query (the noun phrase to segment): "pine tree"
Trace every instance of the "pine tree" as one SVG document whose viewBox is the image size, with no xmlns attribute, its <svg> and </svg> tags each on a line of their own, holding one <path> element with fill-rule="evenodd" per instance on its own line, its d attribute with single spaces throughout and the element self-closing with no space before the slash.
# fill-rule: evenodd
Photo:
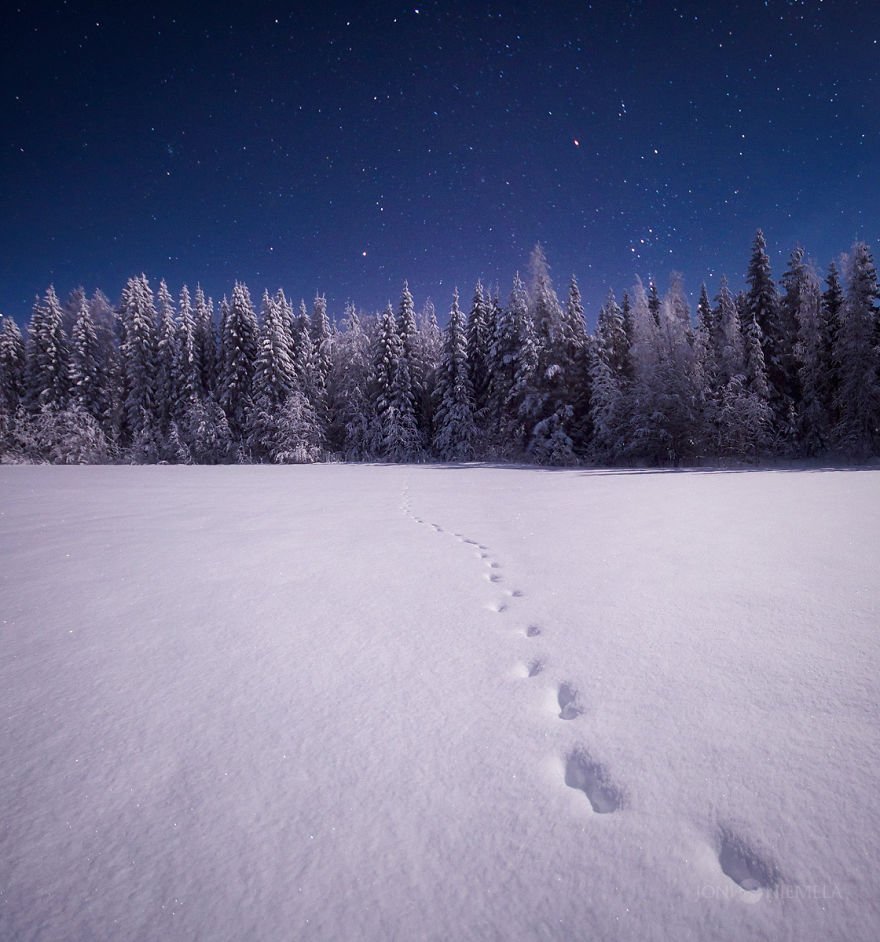
<svg viewBox="0 0 880 942">
<path fill-rule="evenodd" d="M 697 422 L 695 433 L 699 453 L 703 455 L 715 454 L 718 444 L 718 413 L 720 406 L 719 367 L 717 355 L 718 347 L 718 332 L 714 313 L 709 300 L 706 285 L 702 283 L 697 310 L 697 324 L 694 336 L 694 358 L 695 384 L 697 392 Z"/>
<path fill-rule="evenodd" d="M 877 301 L 880 297 L 876 270 L 870 250 L 863 242 L 853 246 L 849 260 L 843 317 L 838 339 L 835 357 L 840 377 L 837 405 L 838 419 L 835 435 L 838 447 L 852 457 L 863 458 L 876 453 L 880 442 L 880 390 L 878 386 L 878 351 L 876 340 L 878 314 Z"/>
<path fill-rule="evenodd" d="M 126 393 L 124 403 L 125 424 L 128 441 L 132 442 L 139 458 L 146 461 L 155 460 L 159 447 L 157 393 L 156 386 L 157 366 L 156 313 L 152 293 L 146 275 L 128 279 L 122 295 L 120 313 L 124 329 L 121 350 Z"/>
<path fill-rule="evenodd" d="M 332 347 L 333 335 L 331 325 L 327 313 L 327 307 L 326 296 L 315 296 L 311 321 L 311 333 L 314 352 L 316 374 L 320 390 L 325 390 L 332 359 Z"/>
<path fill-rule="evenodd" d="M 2 326 L 0 326 L 0 411 L 13 416 L 25 396 L 25 384 L 26 366 L 24 342 L 19 328 L 12 317 L 2 317 Z"/>
<path fill-rule="evenodd" d="M 488 405 L 490 388 L 489 358 L 492 337 L 490 318 L 490 307 L 484 295 L 482 283 L 478 281 L 475 287 L 473 299 L 467 322 L 467 358 L 470 380 L 474 398 L 474 407 L 476 420 L 481 429 L 485 430 L 487 425 L 486 409 Z"/>
<path fill-rule="evenodd" d="M 32 411 L 38 411 L 44 408 L 61 409 L 67 404 L 69 393 L 69 352 L 67 340 L 63 327 L 63 313 L 53 286 L 49 286 L 43 300 L 35 303 L 28 333 L 28 342 L 26 350 L 26 376 L 27 400 Z"/>
<path fill-rule="evenodd" d="M 337 336 L 328 389 L 330 400 L 331 421 L 329 435 L 330 447 L 342 454 L 345 460 L 354 461 L 364 460 L 370 456 L 369 432 L 370 428 L 370 409 L 367 397 L 370 370 L 369 339 L 363 329 L 355 306 L 350 302 L 346 307 L 341 330 Z"/>
<path fill-rule="evenodd" d="M 277 434 L 278 430 L 277 417 L 296 387 L 296 375 L 290 355 L 290 346 L 281 305 L 264 290 L 261 307 L 262 321 L 253 380 L 253 395 L 254 409 L 249 431 L 249 444 L 253 454 L 276 461 L 280 452 L 287 453 L 287 447 L 278 445 Z"/>
<path fill-rule="evenodd" d="M 565 371 L 564 384 L 569 396 L 568 403 L 573 407 L 570 431 L 576 455 L 585 455 L 592 435 L 590 419 L 590 359 L 589 350 L 590 340 L 587 333 L 585 315 L 577 279 L 572 274 L 563 319 L 563 338 Z"/>
<path fill-rule="evenodd" d="M 754 321 L 759 329 L 770 392 L 770 402 L 781 430 L 788 424 L 792 404 L 795 394 L 794 386 L 796 370 L 792 354 L 794 339 L 794 330 L 789 334 L 782 322 L 778 293 L 772 275 L 763 232 L 759 229 L 756 234 L 747 274 L 748 291 L 745 298 L 745 311 L 741 318 L 745 329 Z"/>
<path fill-rule="evenodd" d="M 394 312 L 389 303 L 381 316 L 373 343 L 371 383 L 371 397 L 374 419 L 371 447 L 372 453 L 392 461 L 406 461 L 415 459 L 420 454 L 420 444 L 408 365 Z"/>
<path fill-rule="evenodd" d="M 397 315 L 398 332 L 400 337 L 402 366 L 397 372 L 397 383 L 404 383 L 408 380 L 409 388 L 401 388 L 399 395 L 403 401 L 411 401 L 419 439 L 423 442 L 430 431 L 429 419 L 422 407 L 425 400 L 426 384 L 426 365 L 423 361 L 417 320 L 415 313 L 413 298 L 405 280 L 400 300 Z"/>
<path fill-rule="evenodd" d="M 533 458 L 541 463 L 565 464 L 575 461 L 573 434 L 574 429 L 575 371 L 571 338 L 566 336 L 566 320 L 552 283 L 543 250 L 539 243 L 532 252 L 531 268 L 533 276 L 531 320 L 534 325 L 535 367 L 531 372 L 529 384 L 521 412 L 525 420 L 529 451 Z"/>
<path fill-rule="evenodd" d="M 177 327 L 175 321 L 174 304 L 164 278 L 160 282 L 156 297 L 158 312 L 156 364 L 156 384 L 157 410 L 160 427 L 164 433 L 168 428 L 177 394 L 174 383 L 174 368 L 177 357 Z"/>
<path fill-rule="evenodd" d="M 649 277 L 649 282 L 647 294 L 647 300 L 648 308 L 658 328 L 660 325 L 660 318 L 661 302 L 655 280 Z"/>
<path fill-rule="evenodd" d="M 477 433 L 474 417 L 473 391 L 471 386 L 467 358 L 467 331 L 465 319 L 459 307 L 459 297 L 456 289 L 445 335 L 445 343 L 436 391 L 438 404 L 435 416 L 434 451 L 443 461 L 467 461 L 474 459 Z"/>
<path fill-rule="evenodd" d="M 220 368 L 220 358 L 214 321 L 214 312 L 212 299 L 206 298 L 202 287 L 197 283 L 194 298 L 194 308 L 196 359 L 199 364 L 201 373 L 201 391 L 203 396 L 213 396 L 217 387 Z"/>
<path fill-rule="evenodd" d="M 240 441 L 247 437 L 248 416 L 253 404 L 253 380 L 256 364 L 259 336 L 256 316 L 247 286 L 240 282 L 236 282 L 222 327 L 222 367 L 218 387 L 218 399 L 225 413 L 234 439 Z"/>
<path fill-rule="evenodd" d="M 172 381 L 177 398 L 171 411 L 174 418 L 179 420 L 183 410 L 204 394 L 202 365 L 200 360 L 201 348 L 198 335 L 198 329 L 193 310 L 188 288 L 185 284 L 181 290 L 178 308 L 177 334 L 175 344 L 175 356 Z"/>
<path fill-rule="evenodd" d="M 793 420 L 790 425 L 788 450 L 813 455 L 821 453 L 827 445 L 829 433 L 828 418 L 820 397 L 819 354 L 819 325 L 821 294 L 817 276 L 806 260 L 804 250 L 798 246 L 791 254 L 788 267 L 781 280 L 785 291 L 779 303 L 786 322 L 794 326 L 796 341 L 792 347 L 792 355 L 796 370 L 796 391 L 793 403 Z"/>
<path fill-rule="evenodd" d="M 495 424 L 495 447 L 500 455 L 509 455 L 523 451 L 526 443 L 526 427 L 521 410 L 531 382 L 532 373 L 537 367 L 533 327 L 529 311 L 528 295 L 518 272 L 516 273 L 507 309 L 498 309 L 490 354 L 491 387 L 490 392 L 491 410 Z"/>
<path fill-rule="evenodd" d="M 83 295 L 80 300 L 80 310 L 72 328 L 70 350 L 70 364 L 71 402 L 104 426 L 108 421 L 110 407 L 106 366 L 102 360 L 100 345 L 88 302 Z"/>
<path fill-rule="evenodd" d="M 818 365 L 819 396 L 831 429 L 835 428 L 839 420 L 837 409 L 839 401 L 840 377 L 839 368 L 836 358 L 836 352 L 843 314 L 844 296 L 837 266 L 832 260 L 826 280 L 826 290 L 822 295 L 820 311 Z"/>
</svg>

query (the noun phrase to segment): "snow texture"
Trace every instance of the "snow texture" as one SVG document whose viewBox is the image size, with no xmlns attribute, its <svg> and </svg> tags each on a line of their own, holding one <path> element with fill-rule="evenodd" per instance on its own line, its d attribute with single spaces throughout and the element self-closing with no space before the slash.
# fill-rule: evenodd
<svg viewBox="0 0 880 942">
<path fill-rule="evenodd" d="M 503 468 L 330 466 L 289 467 L 0 467 L 0 718 L 0 940 L 382 940 L 389 939 L 876 940 L 880 935 L 880 807 L 878 803 L 880 472 L 614 473 Z"/>
</svg>

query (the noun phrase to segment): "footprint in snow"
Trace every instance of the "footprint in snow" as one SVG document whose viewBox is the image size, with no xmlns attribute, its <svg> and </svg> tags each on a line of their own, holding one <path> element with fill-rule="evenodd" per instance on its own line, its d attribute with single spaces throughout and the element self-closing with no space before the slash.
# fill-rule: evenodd
<svg viewBox="0 0 880 942">
<path fill-rule="evenodd" d="M 541 634 L 541 628 L 536 625 L 529 625 L 526 631 L 527 637 L 533 637 L 537 636 Z"/>
<path fill-rule="evenodd" d="M 489 574 L 485 574 L 484 578 L 488 581 L 492 583 L 498 583 L 503 580 L 500 575 L 493 573 Z"/>
<path fill-rule="evenodd" d="M 778 882 L 779 877 L 776 867 L 764 859 L 737 834 L 725 826 L 718 831 L 717 841 L 719 860 L 722 871 L 745 891 L 753 892 L 772 887 Z"/>
<path fill-rule="evenodd" d="M 524 593 L 518 589 L 508 590 L 506 594 L 512 598 L 520 598 L 524 597 Z"/>
<path fill-rule="evenodd" d="M 577 689 L 567 683 L 561 683 L 558 689 L 557 700 L 560 709 L 559 718 L 565 720 L 571 720 L 583 714 L 583 709 L 579 703 L 579 695 Z"/>
<path fill-rule="evenodd" d="M 492 602 L 487 607 L 489 610 L 499 614 L 506 612 L 508 607 L 505 603 L 501 602 Z"/>
<path fill-rule="evenodd" d="M 544 669 L 544 663 L 538 659 L 533 659 L 528 665 L 528 677 L 530 678 L 538 676 Z"/>
<path fill-rule="evenodd" d="M 610 813 L 618 810 L 623 806 L 624 798 L 623 792 L 610 778 L 605 768 L 591 757 L 583 747 L 578 747 L 566 757 L 564 782 L 568 787 L 581 791 L 586 795 L 594 812 L 601 814 Z"/>
</svg>

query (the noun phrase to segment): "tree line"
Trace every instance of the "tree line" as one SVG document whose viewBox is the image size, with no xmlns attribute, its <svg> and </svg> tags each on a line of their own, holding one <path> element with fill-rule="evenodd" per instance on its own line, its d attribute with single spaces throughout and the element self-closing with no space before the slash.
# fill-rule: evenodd
<svg viewBox="0 0 880 942">
<path fill-rule="evenodd" d="M 366 315 L 348 303 L 339 324 L 330 321 L 324 296 L 295 308 L 283 292 L 263 293 L 258 308 L 241 282 L 217 305 L 199 288 L 172 296 L 163 280 L 154 292 L 144 274 L 129 279 L 115 308 L 99 290 L 90 299 L 79 289 L 62 305 L 51 286 L 35 304 L 25 337 L 11 316 L 0 323 L 0 460 L 5 462 L 298 463 L 321 461 L 527 461 L 543 464 L 670 464 L 779 457 L 834 456 L 858 461 L 880 454 L 880 290 L 870 248 L 859 242 L 821 279 L 801 248 L 795 248 L 777 285 L 761 231 L 754 239 L 744 291 L 734 294 L 724 277 L 713 300 L 703 284 L 693 315 L 680 274 L 673 274 L 662 298 L 655 282 L 637 283 L 619 299 L 610 292 L 590 333 L 575 278 L 560 301 L 540 245 L 532 253 L 528 283 L 517 273 L 507 300 L 478 282 L 466 311 L 455 291 L 446 328 L 441 331 L 430 301 L 418 315 L 406 283 L 396 309 Z"/>
</svg>

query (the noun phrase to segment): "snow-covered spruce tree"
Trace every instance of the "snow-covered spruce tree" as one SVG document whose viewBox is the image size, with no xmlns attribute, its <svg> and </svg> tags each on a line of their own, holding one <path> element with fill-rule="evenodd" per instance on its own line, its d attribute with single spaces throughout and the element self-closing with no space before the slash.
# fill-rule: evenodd
<svg viewBox="0 0 880 942">
<path fill-rule="evenodd" d="M 156 315 L 152 291 L 144 274 L 129 279 L 123 291 L 120 306 L 120 315 L 124 325 L 124 338 L 121 349 L 126 393 L 124 406 L 125 420 L 125 439 L 137 453 L 135 459 L 148 462 L 157 460 L 160 448 L 159 413 L 157 402 L 157 356 Z"/>
<path fill-rule="evenodd" d="M 355 306 L 350 301 L 346 306 L 341 329 L 338 333 L 334 347 L 334 357 L 328 384 L 331 420 L 328 437 L 331 450 L 342 455 L 347 461 L 360 461 L 370 457 L 369 444 L 370 411 L 367 393 L 369 387 L 370 351 L 369 339 L 363 329 Z"/>
<path fill-rule="evenodd" d="M 417 459 L 421 453 L 420 433 L 417 427 L 410 374 L 394 312 L 389 303 L 379 320 L 373 343 L 370 399 L 373 413 L 373 429 L 371 435 L 371 453 L 391 461 L 409 461 Z"/>
<path fill-rule="evenodd" d="M 413 299 L 405 280 L 397 312 L 397 323 L 401 344 L 401 355 L 402 369 L 398 371 L 398 381 L 403 382 L 408 376 L 409 388 L 399 390 L 403 399 L 412 401 L 420 448 L 430 435 L 430 426 L 427 416 L 422 409 L 425 393 L 425 380 L 426 364 L 423 362 L 421 344 Z"/>
<path fill-rule="evenodd" d="M 158 313 L 157 332 L 157 364 L 156 387 L 158 420 L 163 434 L 167 433 L 177 392 L 174 385 L 174 366 L 177 356 L 176 346 L 177 338 L 174 304 L 166 283 L 163 278 L 160 282 L 156 297 Z"/>
<path fill-rule="evenodd" d="M 666 374 L 661 343 L 661 329 L 650 306 L 648 294 L 638 278 L 633 288 L 632 316 L 633 320 L 633 341 L 630 352 L 633 364 L 633 380 L 629 387 L 627 401 L 628 425 L 626 437 L 626 453 L 630 458 L 656 465 L 666 463 L 669 459 L 670 442 L 665 425 L 662 384 Z"/>
<path fill-rule="evenodd" d="M 835 435 L 836 446 L 850 457 L 861 459 L 877 453 L 880 448 L 880 393 L 878 369 L 878 350 L 876 339 L 880 290 L 872 254 L 864 242 L 854 244 L 849 257 L 846 274 L 846 289 L 842 320 L 835 356 L 840 378 L 837 402 L 838 419 Z"/>
<path fill-rule="evenodd" d="M 517 271 L 508 306 L 497 311 L 494 333 L 490 350 L 490 406 L 495 424 L 493 435 L 495 452 L 502 457 L 523 454 L 526 443 L 526 428 L 521 408 L 530 385 L 531 375 L 537 365 L 533 326 L 529 312 L 529 301 L 525 286 Z"/>
<path fill-rule="evenodd" d="M 697 310 L 697 325 L 694 334 L 693 358 L 694 362 L 694 379 L 697 396 L 695 438 L 698 456 L 717 455 L 719 442 L 718 419 L 721 397 L 719 382 L 718 348 L 717 339 L 718 334 L 714 312 L 710 303 L 705 283 L 702 283 Z"/>
<path fill-rule="evenodd" d="M 313 311 L 311 321 L 311 333 L 314 352 L 316 375 L 320 391 L 325 391 L 332 360 L 333 330 L 327 314 L 327 306 L 326 297 L 316 295 L 313 304 Z"/>
<path fill-rule="evenodd" d="M 14 415 L 25 395 L 25 374 L 26 370 L 25 347 L 21 332 L 13 318 L 5 316 L 0 324 L 0 410 L 9 416 Z"/>
<path fill-rule="evenodd" d="M 474 421 L 474 403 L 467 359 L 467 334 L 465 318 L 459 307 L 459 297 L 456 289 L 453 299 L 449 322 L 446 329 L 444 347 L 435 394 L 437 401 L 433 447 L 435 454 L 444 461 L 468 461 L 474 458 L 476 451 L 477 430 Z"/>
<path fill-rule="evenodd" d="M 839 421 L 838 407 L 839 401 L 840 376 L 836 353 L 843 314 L 844 296 L 837 265 L 832 261 L 825 281 L 826 289 L 822 294 L 820 310 L 818 363 L 819 385 L 819 395 L 831 429 L 835 429 Z"/>
<path fill-rule="evenodd" d="M 253 404 L 253 383 L 259 340 L 259 332 L 256 316 L 248 289 L 244 283 L 236 282 L 222 326 L 222 366 L 218 387 L 218 400 L 224 410 L 234 440 L 243 445 L 247 438 L 249 417 Z"/>
<path fill-rule="evenodd" d="M 101 348 L 88 301 L 83 295 L 80 300 L 80 309 L 72 327 L 70 347 L 70 370 L 71 402 L 96 420 L 103 427 L 107 427 L 110 411 L 110 403 L 106 365 L 103 361 Z"/>
<path fill-rule="evenodd" d="M 45 407 L 60 409 L 66 405 L 69 397 L 69 349 L 66 335 L 63 328 L 63 313 L 53 286 L 49 286 L 43 299 L 35 302 L 29 327 L 26 351 L 26 400 L 32 412 L 39 412 Z"/>
<path fill-rule="evenodd" d="M 291 319 L 291 337 L 293 361 L 299 388 L 311 402 L 317 400 L 323 388 L 313 338 L 311 323 L 304 300 L 300 300 L 298 315 Z"/>
<path fill-rule="evenodd" d="M 722 275 L 714 315 L 716 344 L 717 342 L 716 357 L 719 373 L 719 382 L 722 387 L 734 376 L 744 374 L 745 368 L 743 337 L 738 309 L 728 284 L 726 276 Z"/>
<path fill-rule="evenodd" d="M 550 277 L 548 264 L 540 242 L 533 249 L 530 261 L 530 270 L 532 278 L 530 315 L 534 330 L 534 369 L 530 370 L 521 410 L 527 437 L 527 451 L 532 459 L 540 463 L 566 464 L 574 461 L 573 443 L 569 431 L 572 422 L 571 393 L 565 386 L 571 371 L 566 369 L 566 354 L 563 332 L 563 313 Z"/>
<path fill-rule="evenodd" d="M 569 287 L 567 300 L 563 315 L 563 335 L 564 361 L 566 373 L 564 383 L 569 392 L 569 402 L 572 408 L 570 432 L 576 456 L 583 456 L 587 454 L 592 433 L 590 417 L 590 338 L 587 332 L 585 315 L 577 279 L 572 275 Z"/>
<path fill-rule="evenodd" d="M 172 383 L 176 396 L 176 402 L 172 404 L 171 414 L 175 420 L 179 419 L 185 409 L 203 395 L 203 384 L 200 358 L 201 346 L 198 341 L 197 328 L 188 287 L 184 285 L 181 290 L 179 304 L 173 368 Z"/>
<path fill-rule="evenodd" d="M 473 299 L 467 322 L 467 356 L 470 380 L 474 398 L 475 420 L 480 431 L 485 434 L 489 426 L 487 412 L 489 400 L 490 384 L 489 361 L 492 336 L 492 325 L 490 319 L 490 302 L 486 299 L 482 283 L 478 281 L 475 286 Z"/>
<path fill-rule="evenodd" d="M 787 443 L 787 451 L 814 456 L 823 452 L 828 444 L 830 427 L 820 394 L 819 357 L 819 320 L 821 293 L 818 278 L 812 266 L 807 263 L 803 249 L 797 246 L 791 254 L 788 266 L 781 280 L 784 292 L 780 300 L 783 322 L 795 325 L 796 339 L 792 352 L 797 369 L 797 385 L 792 425 L 793 435 Z"/>
<path fill-rule="evenodd" d="M 693 333 L 690 320 L 690 311 L 684 289 L 683 278 L 679 273 L 671 273 L 669 290 L 661 303 L 660 323 L 661 363 L 660 408 L 666 433 L 669 460 L 676 465 L 683 460 L 690 460 L 698 453 L 696 435 L 699 418 L 699 392 L 696 376 L 693 347 Z"/>
<path fill-rule="evenodd" d="M 745 296 L 745 311 L 740 315 L 744 329 L 754 320 L 759 328 L 770 393 L 770 402 L 779 428 L 783 435 L 790 416 L 791 404 L 795 394 L 796 368 L 793 358 L 794 327 L 790 335 L 783 324 L 777 291 L 772 275 L 763 232 L 759 229 L 756 234 L 747 273 L 748 290 Z"/>
<path fill-rule="evenodd" d="M 199 364 L 201 373 L 201 391 L 203 396 L 213 396 L 217 387 L 220 365 L 220 358 L 214 321 L 213 301 L 205 296 L 203 289 L 197 283 L 194 296 L 194 312 L 196 352 L 196 358 Z"/>
<path fill-rule="evenodd" d="M 649 277 L 649 282 L 647 292 L 647 300 L 648 308 L 658 328 L 660 325 L 660 318 L 661 302 L 657 286 L 653 277 Z"/>
<path fill-rule="evenodd" d="M 429 441 L 432 433 L 435 403 L 435 391 L 443 350 L 443 333 L 438 325 L 434 303 L 429 297 L 425 302 L 417 318 L 418 334 L 418 351 L 417 355 L 423 379 L 421 397 L 416 406 L 417 417 L 422 424 L 421 430 L 424 442 Z"/>
<path fill-rule="evenodd" d="M 286 328 L 284 312 L 280 304 L 264 291 L 261 308 L 262 318 L 253 382 L 253 412 L 249 425 L 249 445 L 251 453 L 259 460 L 267 459 L 274 461 L 277 452 L 278 422 L 283 407 L 296 387 L 296 375 L 291 357 L 290 340 Z"/>
<path fill-rule="evenodd" d="M 592 429 L 591 458 L 600 463 L 614 463 L 622 457 L 625 449 L 626 409 L 632 366 L 630 354 L 630 338 L 626 331 L 622 308 L 617 303 L 613 291 L 609 291 L 608 298 L 599 311 L 595 336 L 590 351 L 590 379 L 591 393 L 590 416 Z"/>
</svg>

